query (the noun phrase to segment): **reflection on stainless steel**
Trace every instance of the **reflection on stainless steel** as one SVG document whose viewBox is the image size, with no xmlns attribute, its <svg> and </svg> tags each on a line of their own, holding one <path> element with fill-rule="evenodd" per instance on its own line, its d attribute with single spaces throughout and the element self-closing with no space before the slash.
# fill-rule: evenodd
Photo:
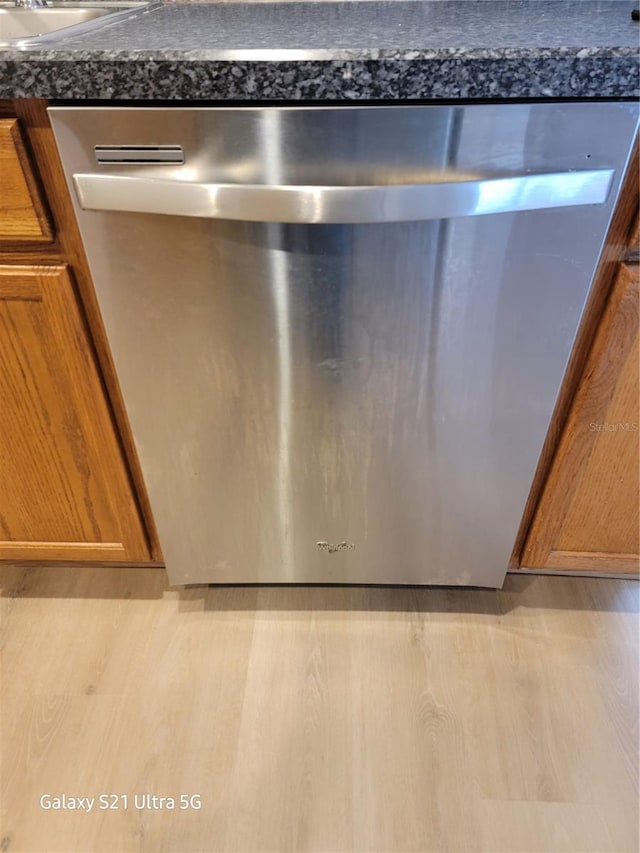
<svg viewBox="0 0 640 853">
<path fill-rule="evenodd" d="M 278 499 L 278 523 L 280 531 L 282 561 L 281 568 L 283 579 L 293 583 L 295 577 L 292 538 L 291 441 L 292 412 L 291 405 L 291 339 L 288 273 L 285 250 L 282 244 L 280 225 L 272 225 L 267 228 L 269 279 L 272 283 L 273 312 L 277 345 L 277 399 L 278 413 L 276 482 L 275 489 Z M 279 182 L 284 172 L 282 160 L 282 141 L 280 133 L 280 112 L 274 109 L 266 115 L 261 130 L 261 149 L 264 153 L 264 173 L 270 181 Z"/>
<path fill-rule="evenodd" d="M 283 577 L 289 581 L 295 581 L 292 546 L 291 447 L 291 354 L 290 331 L 289 288 L 285 251 L 280 244 L 278 226 L 270 226 L 267 232 L 267 242 L 270 248 L 268 259 L 270 279 L 272 283 L 273 308 L 277 349 L 278 376 L 277 382 L 278 430 L 277 450 L 276 491 L 278 498 L 278 519 L 281 541 Z"/>
<path fill-rule="evenodd" d="M 457 583 L 500 586 L 636 129 L 638 106 L 624 103 L 559 104 L 329 108 L 52 108 L 51 113 L 69 184 L 91 210 L 76 209 L 172 582 Z M 180 145 L 184 150 L 185 164 L 95 164 L 94 146 Z"/>
<path fill-rule="evenodd" d="M 17 8 L 31 8 L 47 6 L 46 0 L 14 0 L 14 6 Z"/>
<path fill-rule="evenodd" d="M 87 174 L 75 174 L 74 180 L 80 206 L 88 210 L 105 210 L 268 222 L 317 224 L 328 223 L 345 223 L 358 224 L 428 220 L 604 203 L 607 197 L 613 176 L 613 169 L 568 172 L 408 185 L 384 186 L 309 186 L 206 184 L 153 178 Z"/>
</svg>

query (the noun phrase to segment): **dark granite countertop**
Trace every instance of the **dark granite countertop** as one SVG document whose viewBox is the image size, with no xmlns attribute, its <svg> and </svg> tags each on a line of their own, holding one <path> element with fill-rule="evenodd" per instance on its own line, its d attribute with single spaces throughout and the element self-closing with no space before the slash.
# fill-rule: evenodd
<svg viewBox="0 0 640 853">
<path fill-rule="evenodd" d="M 640 96 L 638 53 L 639 25 L 631 20 L 631 10 L 639 4 L 634 0 L 330 0 L 326 2 L 166 3 L 128 20 L 115 22 L 80 36 L 70 36 L 50 46 L 22 50 L 0 49 L 0 97 L 39 97 L 57 99 L 230 100 L 301 100 L 305 101 L 518 98 L 632 98 Z"/>
</svg>

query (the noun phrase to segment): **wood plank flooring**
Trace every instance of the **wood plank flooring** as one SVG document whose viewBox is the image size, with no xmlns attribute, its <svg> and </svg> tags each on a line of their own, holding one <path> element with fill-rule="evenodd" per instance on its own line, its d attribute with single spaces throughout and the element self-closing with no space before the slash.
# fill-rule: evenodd
<svg viewBox="0 0 640 853">
<path fill-rule="evenodd" d="M 0 638 L 2 643 L 0 851 L 278 851 L 366 851 L 476 851 L 617 851 L 638 851 L 638 582 L 609 579 L 509 576 L 502 592 L 459 589 L 168 588 L 162 569 L 17 568 L 0 567 Z M 41 795 L 80 797 L 127 793 L 130 807 L 88 812 L 41 809 Z M 134 809 L 135 793 L 177 798 L 181 793 L 201 795 L 201 810 Z"/>
</svg>

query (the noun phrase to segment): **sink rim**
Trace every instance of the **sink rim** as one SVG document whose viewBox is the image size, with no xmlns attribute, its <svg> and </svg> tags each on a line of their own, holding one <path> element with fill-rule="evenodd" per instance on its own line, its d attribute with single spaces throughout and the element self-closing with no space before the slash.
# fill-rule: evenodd
<svg viewBox="0 0 640 853">
<path fill-rule="evenodd" d="M 161 0 L 85 0 L 55 0 L 45 6 L 30 8 L 16 7 L 12 0 L 0 0 L 0 14 L 8 12 L 21 14 L 28 13 L 30 17 L 44 18 L 52 12 L 61 11 L 80 11 L 88 10 L 100 12 L 88 20 L 63 25 L 55 29 L 30 35 L 8 38 L 0 38 L 0 49 L 22 49 L 41 46 L 53 46 L 64 39 L 103 27 L 115 22 L 144 13 L 162 4 Z"/>
</svg>

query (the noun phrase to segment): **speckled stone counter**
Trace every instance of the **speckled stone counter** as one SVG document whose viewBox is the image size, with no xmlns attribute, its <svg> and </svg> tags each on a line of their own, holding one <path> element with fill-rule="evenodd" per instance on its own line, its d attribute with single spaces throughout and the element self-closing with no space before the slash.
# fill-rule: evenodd
<svg viewBox="0 0 640 853">
<path fill-rule="evenodd" d="M 640 93 L 638 54 L 639 24 L 631 21 L 632 0 L 397 0 L 339 2 L 161 4 L 130 20 L 115 22 L 80 36 L 70 35 L 54 45 L 23 50 L 0 49 L 0 98 L 39 97 L 54 99 L 106 99 L 244 101 L 293 101 L 638 97 Z"/>
</svg>

